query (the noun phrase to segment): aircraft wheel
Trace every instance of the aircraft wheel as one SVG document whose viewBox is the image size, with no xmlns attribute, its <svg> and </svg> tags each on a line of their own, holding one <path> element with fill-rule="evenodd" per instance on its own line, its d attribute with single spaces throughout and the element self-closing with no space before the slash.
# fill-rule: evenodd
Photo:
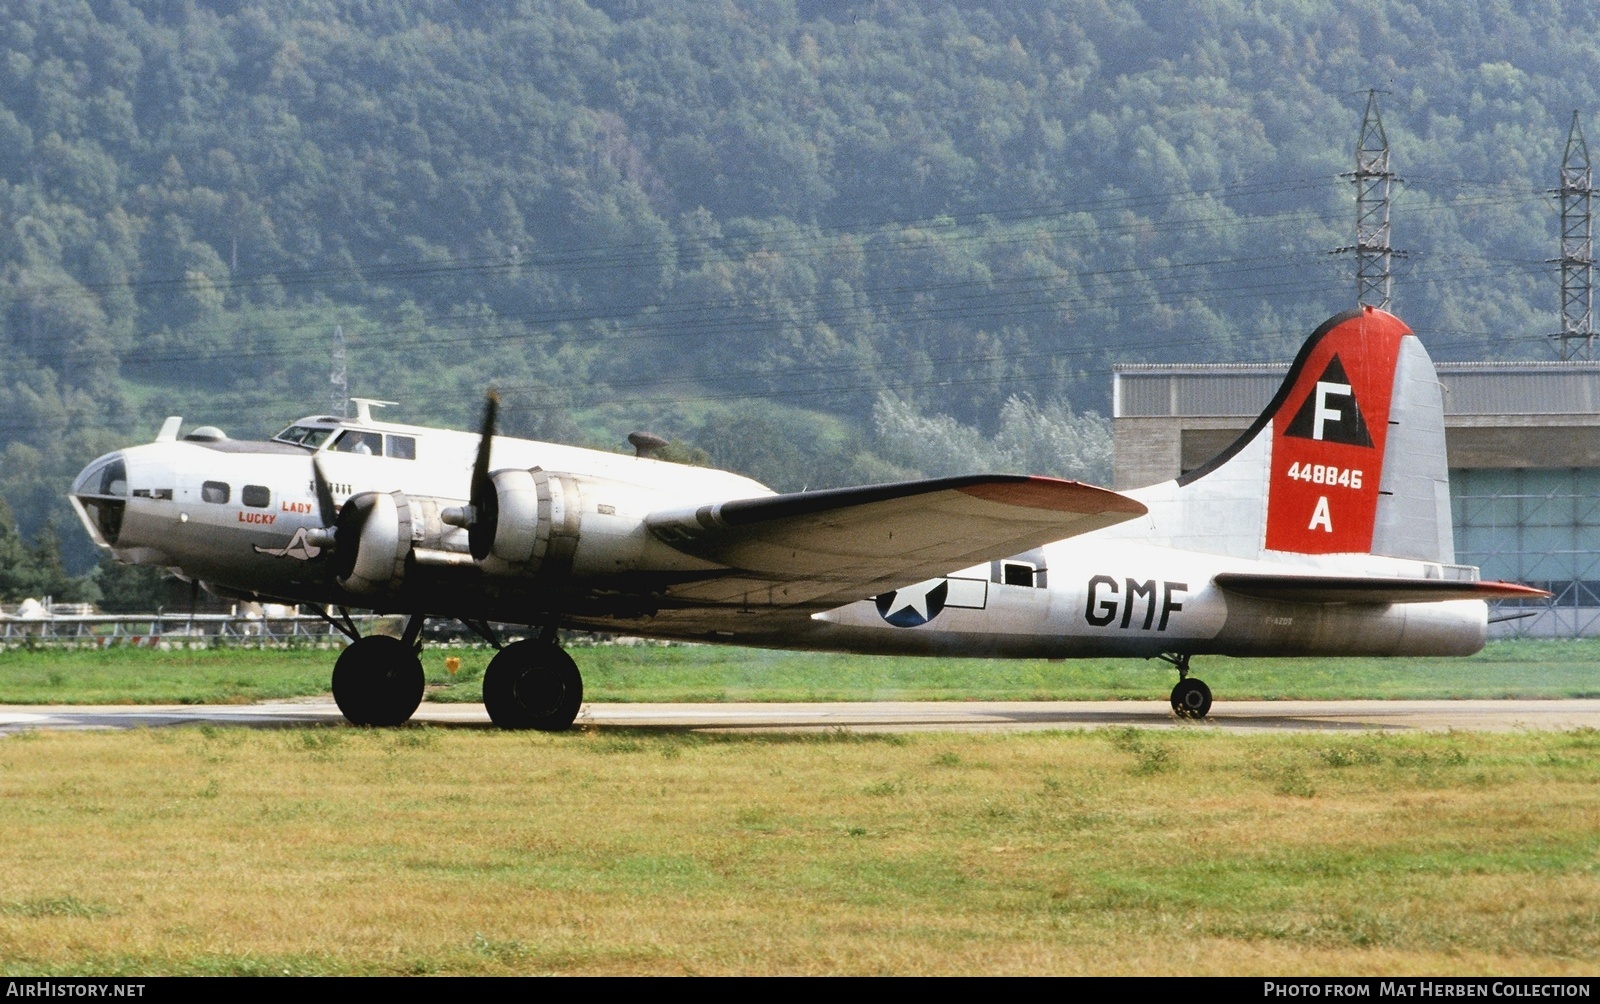
<svg viewBox="0 0 1600 1004">
<path fill-rule="evenodd" d="M 1198 720 L 1206 717 L 1212 705 L 1212 695 L 1206 684 L 1196 678 L 1187 678 L 1179 681 L 1172 691 L 1170 699 L 1172 708 L 1178 717 Z"/>
<path fill-rule="evenodd" d="M 580 671 L 566 651 L 548 642 L 530 639 L 511 644 L 495 655 L 486 670 L 483 685 L 484 703 L 491 720 L 502 729 L 564 731 L 571 726 L 582 704 L 583 690 Z"/>
<path fill-rule="evenodd" d="M 338 656 L 332 678 L 332 691 L 337 705 L 346 718 L 355 725 L 396 726 L 405 723 L 416 710 L 422 699 L 425 680 L 420 658 L 415 649 L 396 638 L 380 635 L 369 635 L 353 642 Z"/>
</svg>

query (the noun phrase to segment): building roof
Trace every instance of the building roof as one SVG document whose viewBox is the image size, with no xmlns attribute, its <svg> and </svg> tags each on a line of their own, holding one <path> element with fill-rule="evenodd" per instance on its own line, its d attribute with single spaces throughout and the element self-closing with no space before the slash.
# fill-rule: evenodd
<svg viewBox="0 0 1600 1004">
<path fill-rule="evenodd" d="M 1266 407 L 1288 371 L 1289 363 L 1242 363 L 1234 364 L 1120 364 L 1113 366 L 1113 417 L 1254 417 Z M 1445 393 L 1446 416 L 1493 415 L 1600 415 L 1600 361 L 1537 362 L 1434 362 Z"/>
</svg>

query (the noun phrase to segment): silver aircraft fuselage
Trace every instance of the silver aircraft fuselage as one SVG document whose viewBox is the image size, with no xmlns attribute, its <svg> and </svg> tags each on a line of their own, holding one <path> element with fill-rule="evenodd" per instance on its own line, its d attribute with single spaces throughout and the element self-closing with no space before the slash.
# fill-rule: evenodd
<svg viewBox="0 0 1600 1004">
<path fill-rule="evenodd" d="M 1487 616 L 1485 602 L 1468 599 L 1429 603 L 1302 603 L 1237 595 L 1215 585 L 1217 573 L 1282 570 L 1277 562 L 1189 550 L 1160 539 L 1147 517 L 821 610 L 771 604 L 756 595 L 736 604 L 684 604 L 671 601 L 669 585 L 718 574 L 716 565 L 675 550 L 651 533 L 642 520 L 649 513 L 717 500 L 771 496 L 766 486 L 729 472 L 507 437 L 492 441 L 495 467 L 583 472 L 582 531 L 568 574 L 558 581 L 493 579 L 472 563 L 465 531 L 440 520 L 440 513 L 467 501 L 478 435 L 360 419 L 307 418 L 290 428 L 314 430 L 299 442 L 171 439 L 121 450 L 95 460 L 74 483 L 71 501 L 91 535 L 123 561 L 165 567 L 222 595 L 538 625 L 557 617 L 568 626 L 654 637 L 768 646 L 894 654 L 959 654 L 1005 657 L 1152 656 L 1164 653 L 1255 655 L 1355 654 L 1470 654 L 1483 646 Z M 312 463 L 316 457 L 336 505 L 363 493 L 401 493 L 409 545 L 381 591 L 351 591 L 331 576 Z M 1320 556 L 1314 570 L 1329 574 L 1435 577 L 1452 573 L 1439 563 L 1358 554 Z"/>
</svg>

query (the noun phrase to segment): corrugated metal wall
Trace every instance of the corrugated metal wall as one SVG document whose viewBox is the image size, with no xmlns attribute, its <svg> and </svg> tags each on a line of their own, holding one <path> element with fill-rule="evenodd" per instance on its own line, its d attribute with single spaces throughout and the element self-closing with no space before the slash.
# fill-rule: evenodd
<svg viewBox="0 0 1600 1004">
<path fill-rule="evenodd" d="M 1482 577 L 1520 582 L 1552 591 L 1551 600 L 1498 603 L 1496 634 L 1563 636 L 1600 634 L 1600 470 L 1571 468 L 1512 470 L 1459 469 L 1450 471 L 1454 532 L 1458 562 L 1480 566 Z"/>
</svg>

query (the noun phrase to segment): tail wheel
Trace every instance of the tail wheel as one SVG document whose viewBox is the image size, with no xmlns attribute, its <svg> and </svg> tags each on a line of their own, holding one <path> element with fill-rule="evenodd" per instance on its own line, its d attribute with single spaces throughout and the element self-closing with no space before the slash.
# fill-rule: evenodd
<svg viewBox="0 0 1600 1004">
<path fill-rule="evenodd" d="M 340 710 L 352 724 L 374 726 L 397 726 L 409 720 L 421 702 L 425 679 L 420 659 L 415 648 L 396 638 L 380 635 L 369 635 L 353 642 L 338 656 L 332 676 L 333 695 Z"/>
<path fill-rule="evenodd" d="M 1184 678 L 1171 691 L 1171 705 L 1175 713 L 1181 718 L 1198 720 L 1206 717 L 1212 705 L 1212 695 L 1206 684 L 1196 678 Z"/>
<path fill-rule="evenodd" d="M 501 728 L 518 730 L 563 731 L 571 727 L 582 705 L 583 693 L 581 674 L 573 660 L 564 650 L 548 642 L 530 639 L 512 644 L 498 652 L 486 669 L 483 685 L 484 703 L 491 720 Z"/>
</svg>

